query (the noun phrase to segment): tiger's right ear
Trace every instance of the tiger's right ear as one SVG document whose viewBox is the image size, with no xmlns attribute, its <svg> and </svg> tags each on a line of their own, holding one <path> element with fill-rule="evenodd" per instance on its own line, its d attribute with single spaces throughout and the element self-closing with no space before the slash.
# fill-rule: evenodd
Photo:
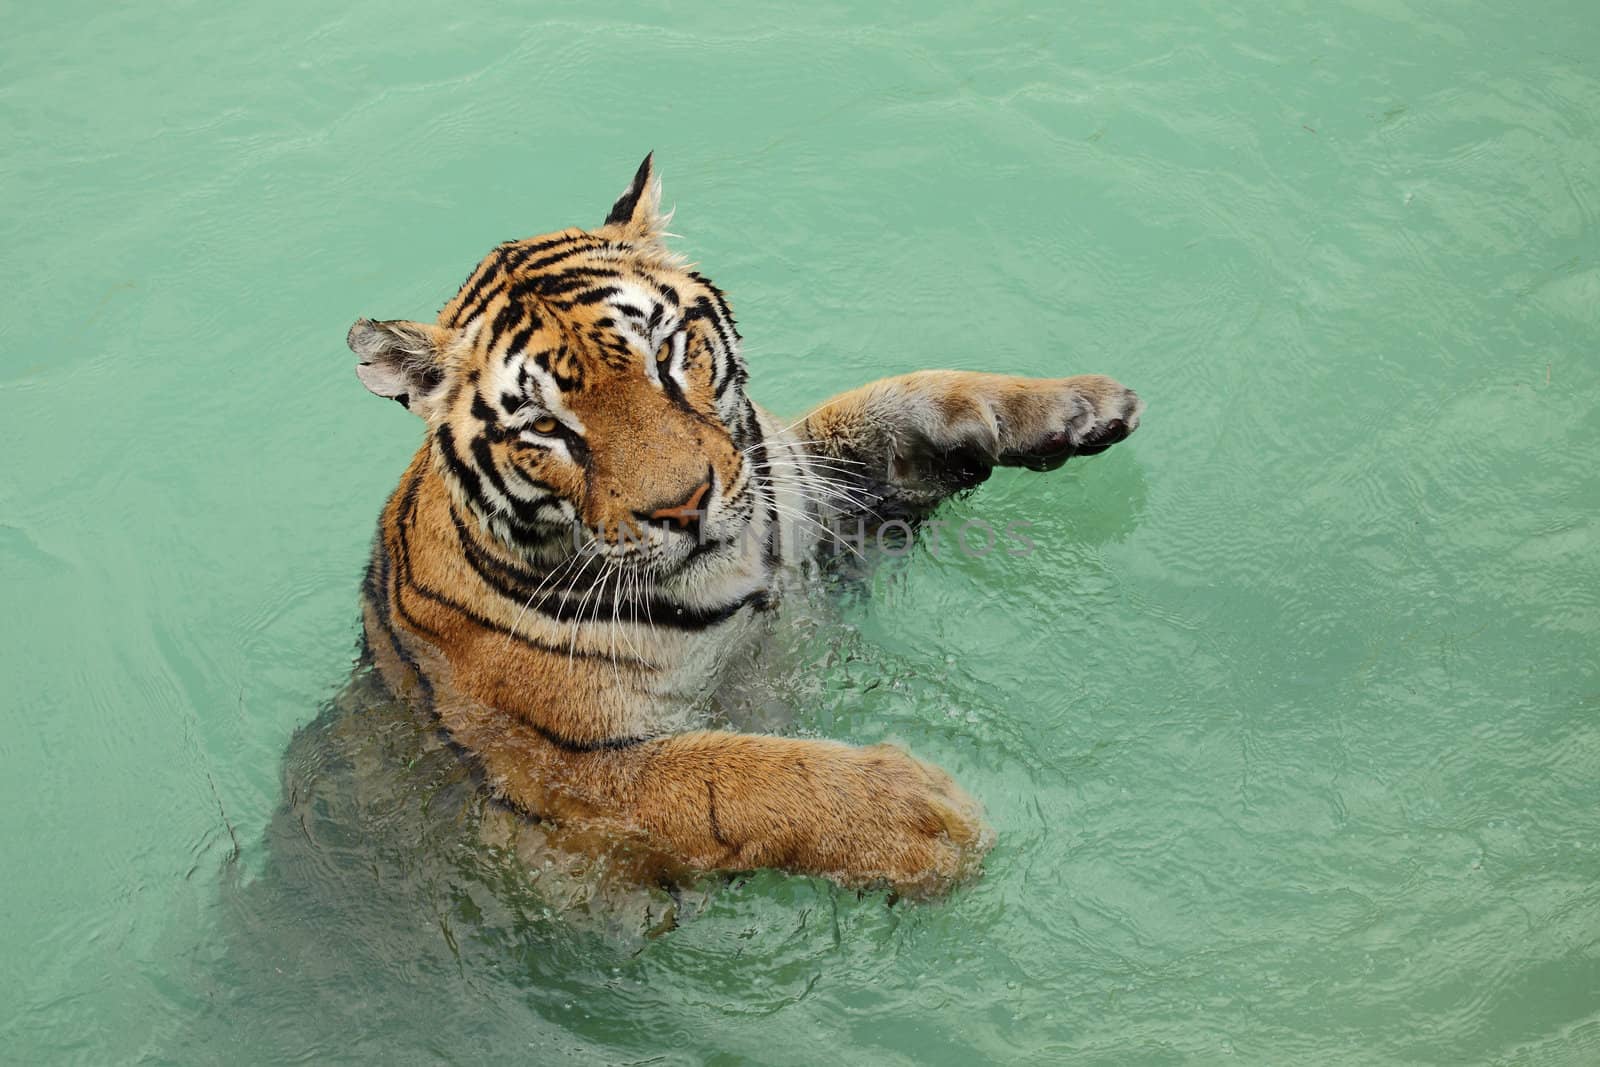
<svg viewBox="0 0 1600 1067">
<path fill-rule="evenodd" d="M 453 332 L 437 325 L 401 320 L 376 321 L 363 318 L 357 320 L 348 332 L 347 343 L 360 360 L 356 368 L 357 375 L 373 394 L 395 400 L 408 409 L 426 419 L 431 417 L 437 404 L 443 399 L 446 370 L 444 353 Z"/>
<path fill-rule="evenodd" d="M 665 221 L 660 212 L 661 182 L 656 173 L 651 151 L 643 160 L 629 185 L 613 205 L 603 225 L 628 239 L 659 242 Z"/>
</svg>

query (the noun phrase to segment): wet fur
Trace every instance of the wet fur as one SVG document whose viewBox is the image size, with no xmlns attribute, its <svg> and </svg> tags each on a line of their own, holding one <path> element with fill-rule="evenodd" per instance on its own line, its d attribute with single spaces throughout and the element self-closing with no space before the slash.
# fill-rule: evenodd
<svg viewBox="0 0 1600 1067">
<path fill-rule="evenodd" d="M 925 514 L 949 495 L 980 483 L 997 464 L 1046 470 L 1119 441 L 1137 426 L 1141 405 L 1133 392 L 1100 375 L 1041 380 L 963 371 L 927 371 L 883 380 L 839 395 L 794 424 L 778 420 L 748 400 L 737 332 L 724 294 L 663 247 L 654 165 L 648 157 L 602 226 L 505 243 L 488 255 L 432 324 L 360 319 L 349 334 L 363 383 L 423 417 L 429 432 L 382 514 L 363 594 L 363 622 L 374 665 L 391 691 L 432 711 L 454 742 L 480 763 L 492 794 L 548 827 L 553 841 L 570 849 L 626 855 L 640 877 L 771 867 L 922 894 L 941 891 L 972 871 L 994 839 L 977 804 L 948 775 L 896 748 L 703 729 L 694 710 L 732 651 L 760 637 L 768 616 L 826 540 L 822 520 Z"/>
</svg>

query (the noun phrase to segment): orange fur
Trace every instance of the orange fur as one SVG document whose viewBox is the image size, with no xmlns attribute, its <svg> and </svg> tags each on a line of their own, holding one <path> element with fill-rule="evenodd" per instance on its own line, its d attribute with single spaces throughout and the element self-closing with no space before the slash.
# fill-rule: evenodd
<svg viewBox="0 0 1600 1067">
<path fill-rule="evenodd" d="M 972 871 L 993 839 L 977 804 L 944 773 L 897 749 L 698 729 L 686 717 L 694 693 L 716 682 L 700 665 L 753 633 L 813 544 L 780 517 L 820 507 L 871 512 L 873 502 L 924 510 L 1003 464 L 1049 468 L 1074 453 L 1099 451 L 1135 428 L 1141 407 L 1132 392 L 1101 376 L 1041 380 L 938 370 L 884 380 L 837 397 L 789 432 L 746 399 L 736 331 L 721 293 L 662 247 L 653 166 L 648 158 L 604 225 L 503 244 L 484 260 L 432 324 L 359 321 L 350 333 L 363 382 L 425 418 L 430 432 L 382 514 L 364 594 L 364 624 L 374 661 L 391 690 L 430 705 L 451 737 L 483 764 L 493 790 L 525 813 L 549 821 L 572 848 L 629 850 L 648 873 L 774 867 L 918 893 L 938 892 Z"/>
</svg>

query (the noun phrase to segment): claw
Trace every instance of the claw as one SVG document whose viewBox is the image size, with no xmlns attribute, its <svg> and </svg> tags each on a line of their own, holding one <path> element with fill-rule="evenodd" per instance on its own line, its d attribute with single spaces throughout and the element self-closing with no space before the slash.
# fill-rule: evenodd
<svg viewBox="0 0 1600 1067">
<path fill-rule="evenodd" d="M 1092 455 L 1100 453 L 1129 436 L 1131 429 L 1123 419 L 1115 419 L 1108 422 L 1086 438 L 1075 450 L 1078 455 Z"/>
<path fill-rule="evenodd" d="M 1004 465 L 1021 466 L 1034 471 L 1049 471 L 1057 469 L 1071 457 L 1097 455 L 1130 436 L 1133 428 L 1125 418 L 1116 418 L 1096 427 L 1075 443 L 1072 433 L 1065 429 L 1045 435 L 1029 452 L 1014 452 L 1003 455 L 1000 462 Z"/>
</svg>

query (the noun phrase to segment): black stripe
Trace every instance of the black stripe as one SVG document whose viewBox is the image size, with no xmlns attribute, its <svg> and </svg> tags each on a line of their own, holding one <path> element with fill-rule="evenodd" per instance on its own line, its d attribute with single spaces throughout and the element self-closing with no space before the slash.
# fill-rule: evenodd
<svg viewBox="0 0 1600 1067">
<path fill-rule="evenodd" d="M 747 372 L 730 358 L 729 363 L 732 369 L 724 377 L 722 382 L 715 387 L 715 400 L 722 401 L 728 391 L 736 386 L 742 390 L 747 381 Z"/>
<path fill-rule="evenodd" d="M 374 543 L 367 567 L 364 572 L 360 590 L 361 595 L 376 604 L 379 600 L 386 583 L 387 567 L 386 560 L 380 569 L 379 553 L 384 553 L 380 529 L 380 534 L 374 538 Z"/>
<path fill-rule="evenodd" d="M 522 278 L 511 287 L 507 294 L 514 300 L 521 300 L 531 296 L 547 298 L 561 296 L 583 287 L 591 282 L 602 279 L 616 279 L 622 277 L 622 272 L 614 268 L 604 267 L 574 267 L 560 272 Z"/>
<path fill-rule="evenodd" d="M 664 392 L 677 406 L 690 415 L 705 421 L 698 411 L 692 406 L 676 380 L 670 372 L 670 360 L 665 368 L 660 370 L 658 376 Z M 726 429 L 719 424 L 711 423 L 719 430 Z"/>
<path fill-rule="evenodd" d="M 414 658 L 404 647 L 393 625 L 387 589 L 391 567 L 390 559 L 381 531 L 375 541 L 373 557 L 369 564 L 368 579 L 372 584 L 367 590 L 367 601 L 372 607 L 382 634 L 398 661 L 410 671 L 421 691 L 423 706 L 431 710 L 434 702 L 434 687 Z M 369 644 L 373 635 L 366 634 Z"/>
<path fill-rule="evenodd" d="M 447 467 L 469 498 L 482 503 L 487 503 L 483 491 L 481 479 L 473 467 L 466 463 L 456 452 L 454 434 L 450 425 L 446 423 L 439 426 L 435 433 L 436 445 Z"/>
<path fill-rule="evenodd" d="M 751 472 L 760 496 L 764 495 L 767 501 L 768 537 L 764 552 L 764 561 L 769 573 L 782 564 L 782 544 L 776 496 L 776 491 L 768 480 L 767 472 L 770 468 L 767 440 L 757 424 L 756 429 L 757 440 L 751 448 L 752 462 Z"/>
<path fill-rule="evenodd" d="M 513 470 L 517 478 L 529 485 L 533 489 L 547 494 L 551 497 L 559 497 L 559 492 L 555 486 L 541 479 L 532 476 L 518 468 Z M 519 439 L 516 443 L 532 449 L 541 447 Z M 553 503 L 548 500 L 541 500 L 538 502 L 542 505 Z"/>
<path fill-rule="evenodd" d="M 595 741 L 579 741 L 568 738 L 531 721 L 529 725 L 545 740 L 558 748 L 571 753 L 591 753 L 599 751 L 614 751 L 636 746 L 653 739 L 649 735 L 612 738 Z"/>
<path fill-rule="evenodd" d="M 708 819 L 710 832 L 713 839 L 717 844 L 725 848 L 732 848 L 732 844 L 723 836 L 718 815 L 715 788 L 712 779 L 706 779 L 706 784 L 708 803 Z"/>
<path fill-rule="evenodd" d="M 424 708 L 432 710 L 434 703 L 434 689 L 431 681 L 427 678 L 414 658 L 404 648 L 398 634 L 388 622 L 380 621 L 383 636 L 394 654 L 404 667 L 410 671 L 420 690 L 420 699 Z M 380 670 L 379 677 L 383 677 Z"/>
<path fill-rule="evenodd" d="M 733 539 L 720 540 L 716 539 L 700 539 L 685 558 L 683 567 L 702 556 L 711 552 L 726 549 L 737 542 Z"/>
<path fill-rule="evenodd" d="M 707 629 L 730 619 L 748 606 L 761 610 L 768 606 L 769 596 L 765 589 L 757 589 L 730 603 L 709 607 L 692 607 L 653 597 L 643 602 L 645 610 L 643 624 L 693 632 Z M 634 622 L 640 624 L 639 603 L 632 604 L 635 613 Z M 568 616 L 557 613 L 557 618 L 568 622 Z M 566 611 L 568 606 L 562 605 L 559 611 Z"/>
<path fill-rule="evenodd" d="M 696 272 L 690 273 L 709 290 L 717 307 L 733 331 L 737 336 L 737 324 L 734 316 L 722 290 L 703 275 Z"/>
<path fill-rule="evenodd" d="M 521 302 L 508 298 L 506 302 L 496 314 L 490 325 L 489 336 L 490 347 L 501 336 L 522 326 L 527 317 L 526 309 Z"/>
<path fill-rule="evenodd" d="M 529 325 L 524 327 L 511 337 L 505 347 L 505 359 L 508 361 L 520 353 L 524 352 L 536 329 L 537 325 Z"/>
<path fill-rule="evenodd" d="M 612 286 L 604 286 L 599 288 L 588 290 L 564 302 L 564 306 L 569 307 L 601 303 L 622 292 L 619 288 Z M 608 321 L 607 326 L 612 325 Z"/>
<path fill-rule="evenodd" d="M 716 308 L 733 334 L 737 339 L 738 335 L 736 320 L 721 290 L 706 277 L 698 272 L 691 271 L 690 275 L 702 284 L 709 292 Z"/>
<path fill-rule="evenodd" d="M 603 241 L 588 234 L 578 234 L 566 239 L 569 242 L 581 242 L 578 246 L 531 261 L 524 255 L 513 264 L 513 269 L 520 273 L 529 273 L 541 271 L 561 261 L 582 253 L 594 250 L 604 245 Z M 528 254 L 552 246 L 548 243 L 528 249 Z"/>
<path fill-rule="evenodd" d="M 470 409 L 472 415 L 483 423 L 486 436 L 496 441 L 504 440 L 508 433 L 500 427 L 498 415 L 483 398 L 481 394 L 475 391 Z"/>
<path fill-rule="evenodd" d="M 400 548 L 391 579 L 390 602 L 395 610 L 410 628 L 430 638 L 437 638 L 439 633 L 414 616 L 406 609 L 401 593 L 410 573 L 408 526 L 414 521 L 417 491 L 421 482 L 421 474 L 414 476 L 406 488 L 396 517 L 395 532 Z"/>
</svg>

